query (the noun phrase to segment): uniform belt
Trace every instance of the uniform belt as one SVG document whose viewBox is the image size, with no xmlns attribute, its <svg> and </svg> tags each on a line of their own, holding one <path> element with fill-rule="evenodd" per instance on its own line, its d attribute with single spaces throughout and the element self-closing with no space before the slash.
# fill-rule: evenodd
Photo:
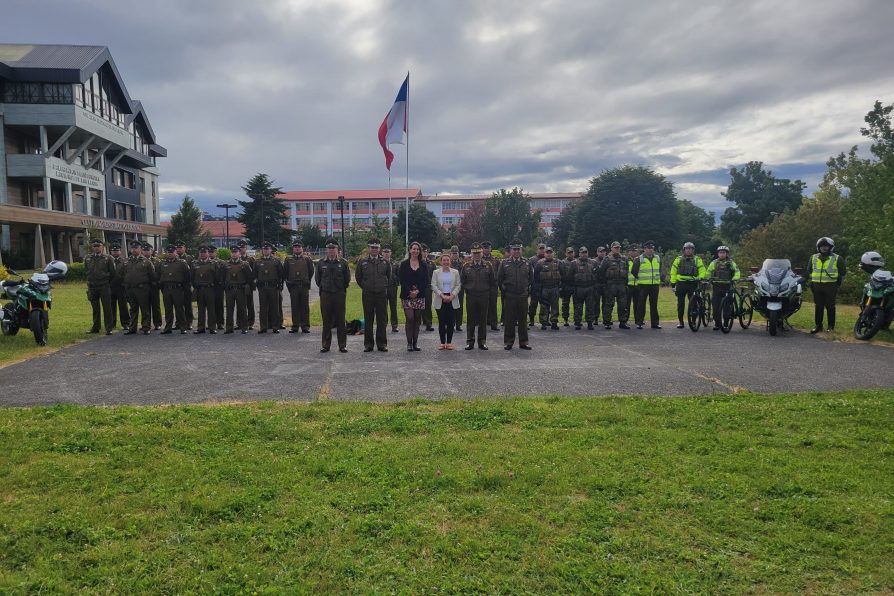
<svg viewBox="0 0 894 596">
<path fill-rule="evenodd" d="M 271 282 L 263 282 L 259 281 L 258 283 L 257 281 L 257 287 L 262 288 L 273 288 L 278 286 L 280 282 L 269 281 Z"/>
<path fill-rule="evenodd" d="M 129 284 L 125 284 L 125 288 L 129 289 L 140 288 L 141 288 L 146 286 L 150 284 L 143 283 L 141 284 L 135 284 L 137 285 Z"/>
<path fill-rule="evenodd" d="M 206 283 L 208 284 L 196 284 L 194 285 L 198 288 L 211 287 L 215 285 L 216 284 L 210 283 Z"/>
<path fill-rule="evenodd" d="M 174 283 L 162 282 L 162 287 L 165 289 L 178 288 L 182 288 L 184 284 L 180 283 Z"/>
<path fill-rule="evenodd" d="M 240 288 L 244 287 L 248 285 L 247 283 L 243 283 L 233 284 L 232 283 L 227 285 L 227 289 L 234 288 Z"/>
</svg>

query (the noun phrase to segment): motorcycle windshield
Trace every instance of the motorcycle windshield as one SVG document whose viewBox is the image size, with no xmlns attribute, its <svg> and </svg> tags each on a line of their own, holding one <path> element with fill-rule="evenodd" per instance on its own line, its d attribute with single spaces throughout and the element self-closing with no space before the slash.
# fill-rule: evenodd
<svg viewBox="0 0 894 596">
<path fill-rule="evenodd" d="M 791 274 L 791 262 L 787 259 L 766 259 L 763 263 L 760 273 L 766 275 L 769 283 L 775 285 L 780 284 L 785 277 Z"/>
</svg>

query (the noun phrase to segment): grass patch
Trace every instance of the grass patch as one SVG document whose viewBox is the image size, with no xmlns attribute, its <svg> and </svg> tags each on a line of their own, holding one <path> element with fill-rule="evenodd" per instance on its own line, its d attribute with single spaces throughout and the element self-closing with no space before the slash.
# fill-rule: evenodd
<svg viewBox="0 0 894 596">
<path fill-rule="evenodd" d="M 707 398 L 516 399 L 472 402 L 340 403 L 95 408 L 68 406 L 0 410 L 0 592 L 391 592 L 815 592 L 848 593 L 891 591 L 894 581 L 891 553 L 894 530 L 894 448 L 889 427 L 894 415 L 894 390 L 814 394 L 716 396 Z"/>
</svg>

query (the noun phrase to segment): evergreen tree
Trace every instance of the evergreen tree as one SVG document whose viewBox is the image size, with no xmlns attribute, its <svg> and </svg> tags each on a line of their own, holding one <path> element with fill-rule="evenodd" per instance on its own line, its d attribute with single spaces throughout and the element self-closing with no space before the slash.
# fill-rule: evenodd
<svg viewBox="0 0 894 596">
<path fill-rule="evenodd" d="M 286 243 L 292 233 L 284 227 L 287 223 L 287 203 L 276 196 L 283 192 L 281 188 L 273 187 L 273 182 L 266 174 L 258 173 L 242 187 L 247 196 L 250 200 L 246 201 L 236 200 L 243 209 L 236 219 L 245 226 L 245 235 L 251 245 L 259 248 L 263 242 L 280 243 Z"/>
<path fill-rule="evenodd" d="M 192 198 L 188 194 L 185 195 L 179 208 L 171 217 L 171 224 L 168 230 L 167 240 L 171 245 L 182 241 L 186 246 L 188 251 L 194 253 L 200 244 L 211 244 L 211 235 L 202 228 L 202 212 L 196 205 Z"/>
<path fill-rule="evenodd" d="M 485 210 L 482 220 L 482 225 L 486 239 L 490 240 L 495 247 L 501 248 L 508 245 L 513 239 L 517 238 L 521 240 L 523 245 L 529 244 L 539 235 L 540 211 L 531 212 L 530 197 L 519 188 L 513 188 L 510 192 L 503 189 L 493 194 L 485 203 Z"/>
<path fill-rule="evenodd" d="M 409 242 L 417 241 L 423 244 L 433 246 L 437 240 L 440 229 L 440 225 L 435 215 L 424 206 L 416 203 L 411 203 L 409 213 Z M 395 238 L 399 232 L 402 235 L 405 229 L 406 221 L 406 211 L 403 205 L 401 206 L 394 219 Z"/>
<path fill-rule="evenodd" d="M 775 177 L 770 170 L 764 170 L 762 162 L 750 162 L 740 170 L 734 168 L 730 169 L 731 183 L 723 196 L 736 206 L 727 208 L 721 217 L 721 236 L 736 244 L 744 234 L 762 224 L 768 223 L 776 216 L 788 210 L 797 210 L 802 201 L 802 192 L 806 184 L 799 180 L 792 181 Z"/>
</svg>

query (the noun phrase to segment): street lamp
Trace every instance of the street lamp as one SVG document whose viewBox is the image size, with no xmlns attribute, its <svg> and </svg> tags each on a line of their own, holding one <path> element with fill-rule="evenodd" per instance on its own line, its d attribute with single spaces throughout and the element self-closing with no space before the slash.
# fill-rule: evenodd
<svg viewBox="0 0 894 596">
<path fill-rule="evenodd" d="M 345 196 L 339 196 L 338 198 L 339 204 L 341 225 L 341 229 L 342 243 L 341 243 L 343 254 L 346 254 L 345 238 L 344 221 L 344 206 Z"/>
<path fill-rule="evenodd" d="M 221 203 L 221 204 L 215 205 L 219 208 L 225 209 L 225 247 L 229 249 L 229 234 L 228 230 L 229 214 L 229 209 L 238 207 L 234 204 Z"/>
</svg>

